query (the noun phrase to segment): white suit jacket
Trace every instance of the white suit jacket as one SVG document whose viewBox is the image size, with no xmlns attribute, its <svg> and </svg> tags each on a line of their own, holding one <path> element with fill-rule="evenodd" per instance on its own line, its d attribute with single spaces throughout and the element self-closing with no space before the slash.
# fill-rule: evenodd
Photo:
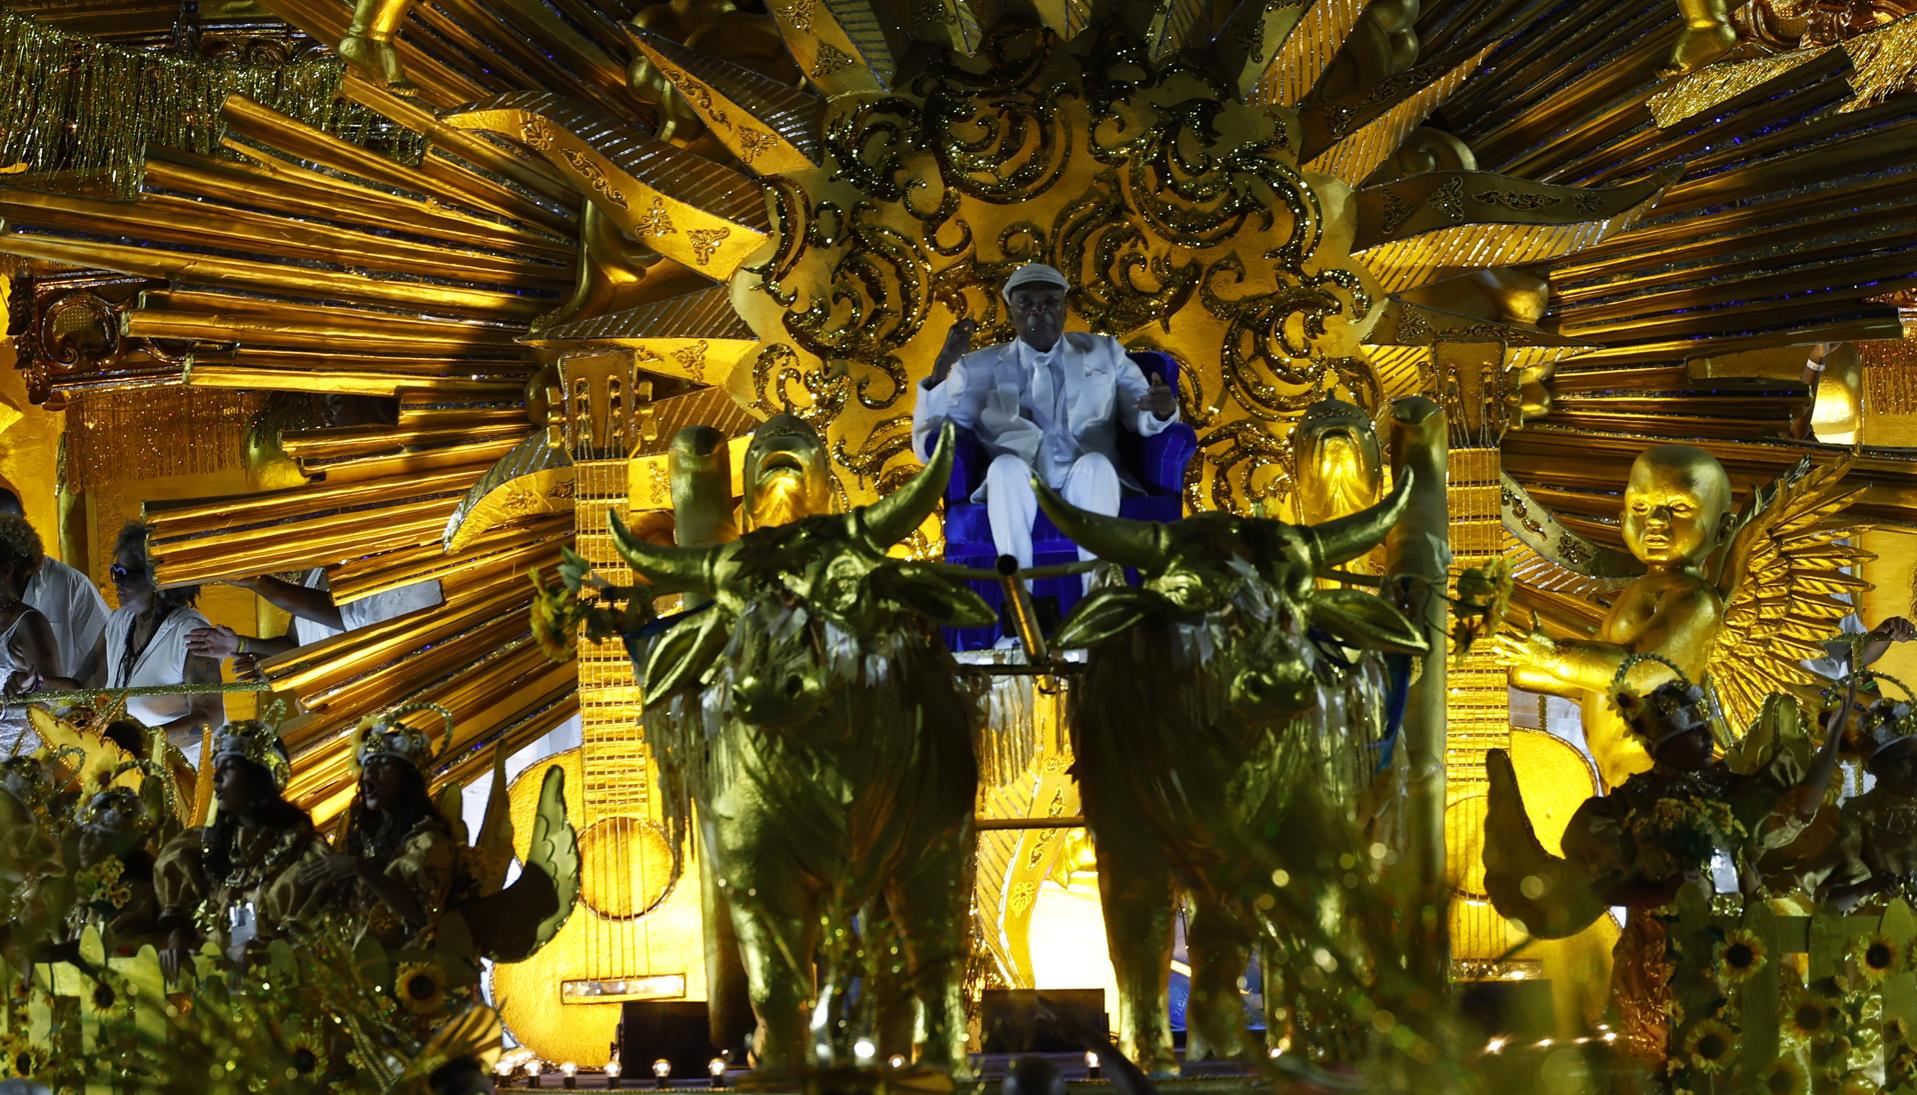
<svg viewBox="0 0 1917 1095">
<path fill-rule="evenodd" d="M 1042 443 L 1062 425 L 1050 422 L 1055 396 L 1050 370 L 1029 368 L 1014 342 L 974 351 L 959 359 L 943 382 L 930 388 L 920 385 L 914 412 L 914 451 L 922 461 L 928 459 L 941 419 L 973 431 L 990 457 L 1011 453 L 1040 468 Z M 1071 331 L 1062 337 L 1060 368 L 1071 391 L 1064 424 L 1073 456 L 1096 452 L 1109 458 L 1126 487 L 1140 488 L 1119 459 L 1115 445 L 1120 424 L 1143 437 L 1159 433 L 1178 417 L 1162 419 L 1136 405 L 1150 390 L 1150 383 L 1119 342 L 1108 336 Z M 982 485 L 971 500 L 984 501 L 985 489 Z"/>
</svg>

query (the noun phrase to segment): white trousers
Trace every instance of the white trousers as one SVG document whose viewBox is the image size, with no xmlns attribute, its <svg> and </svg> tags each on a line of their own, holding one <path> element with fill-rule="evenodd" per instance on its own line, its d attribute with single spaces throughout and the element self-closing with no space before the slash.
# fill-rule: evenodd
<svg viewBox="0 0 1917 1095">
<path fill-rule="evenodd" d="M 1040 509 L 1031 484 L 1032 467 L 1016 455 L 1002 454 L 993 459 L 986 474 L 986 501 L 994 545 L 1000 555 L 1012 555 L 1023 569 L 1033 566 L 1032 527 Z M 1100 515 L 1117 516 L 1121 502 L 1121 484 L 1110 459 L 1099 453 L 1085 453 L 1074 462 L 1058 488 L 1060 494 L 1075 507 Z M 1080 559 L 1094 557 L 1081 546 Z"/>
</svg>

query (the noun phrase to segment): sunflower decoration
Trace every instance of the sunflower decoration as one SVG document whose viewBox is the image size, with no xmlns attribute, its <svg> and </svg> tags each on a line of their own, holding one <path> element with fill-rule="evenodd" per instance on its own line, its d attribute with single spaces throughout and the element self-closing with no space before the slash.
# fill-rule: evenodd
<svg viewBox="0 0 1917 1095">
<path fill-rule="evenodd" d="M 563 586 L 547 586 L 536 569 L 530 577 L 535 590 L 530 615 L 532 633 L 541 650 L 549 660 L 559 664 L 569 661 L 575 656 L 579 625 L 585 612 L 576 591 Z"/>
<path fill-rule="evenodd" d="M 1809 1088 L 1809 1078 L 1806 1068 L 1793 1056 L 1785 1056 L 1776 1060 L 1759 1074 L 1758 1091 L 1763 1095 L 1805 1095 Z"/>
<path fill-rule="evenodd" d="M 1807 989 L 1800 989 L 1790 994 L 1786 1001 L 1783 1015 L 1785 1032 L 1803 1041 L 1816 1041 L 1830 1036 L 1834 1031 L 1838 1017 L 1836 1008 L 1830 1001 Z"/>
<path fill-rule="evenodd" d="M 1903 956 L 1900 945 L 1880 932 L 1871 935 L 1860 937 L 1852 944 L 1851 955 L 1855 967 L 1866 982 L 1871 985 L 1881 984 L 1885 977 L 1901 968 Z"/>
<path fill-rule="evenodd" d="M 108 970 L 98 970 L 92 985 L 83 996 L 83 1005 L 88 1014 L 103 1019 L 116 1017 L 130 1011 L 133 1002 L 129 986 L 123 979 Z"/>
<path fill-rule="evenodd" d="M 287 1079 L 296 1082 L 313 1082 L 325 1074 L 328 1062 L 324 1040 L 316 1032 L 302 1028 L 284 1040 L 284 1046 L 289 1064 Z"/>
<path fill-rule="evenodd" d="M 33 1044 L 23 1032 L 19 1032 L 5 1042 L 4 1059 L 0 1061 L 0 1072 L 9 1077 L 32 1079 L 41 1075 L 47 1069 L 49 1058 L 46 1050 Z"/>
<path fill-rule="evenodd" d="M 1715 950 L 1716 968 L 1721 979 L 1730 984 L 1741 984 L 1765 967 L 1767 961 L 1766 948 L 1756 934 L 1746 929 L 1731 930 Z"/>
<path fill-rule="evenodd" d="M 444 972 L 434 963 L 408 963 L 399 968 L 395 981 L 395 993 L 401 1005 L 415 1015 L 430 1015 L 438 1013 L 445 1005 L 448 999 Z"/>
<path fill-rule="evenodd" d="M 1709 1019 L 1696 1024 L 1685 1042 L 1690 1065 L 1702 1073 L 1713 1074 L 1723 1072 L 1731 1063 L 1735 1048 L 1735 1037 L 1725 1024 L 1715 1019 Z"/>
<path fill-rule="evenodd" d="M 1809 1054 L 1811 1065 L 1821 1075 L 1827 1077 L 1842 1077 L 1850 1071 L 1852 1044 L 1848 1037 L 1837 1036 L 1812 1042 Z"/>
</svg>

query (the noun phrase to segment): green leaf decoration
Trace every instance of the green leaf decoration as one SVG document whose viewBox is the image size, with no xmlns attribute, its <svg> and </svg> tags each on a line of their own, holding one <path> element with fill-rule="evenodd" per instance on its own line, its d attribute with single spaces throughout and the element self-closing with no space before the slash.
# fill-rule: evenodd
<svg viewBox="0 0 1917 1095">
<path fill-rule="evenodd" d="M 1355 647 L 1393 653 L 1422 654 L 1428 652 L 1429 644 L 1422 632 L 1391 603 L 1371 593 L 1346 589 L 1324 589 L 1311 592 L 1308 617 L 1313 626 L 1339 640 Z"/>
</svg>

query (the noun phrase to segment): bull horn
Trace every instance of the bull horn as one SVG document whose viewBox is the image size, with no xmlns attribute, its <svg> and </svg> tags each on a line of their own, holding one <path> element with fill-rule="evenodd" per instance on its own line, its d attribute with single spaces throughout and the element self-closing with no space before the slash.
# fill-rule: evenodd
<svg viewBox="0 0 1917 1095">
<path fill-rule="evenodd" d="M 1304 530 L 1307 534 L 1314 571 L 1319 573 L 1365 554 L 1382 542 L 1391 527 L 1396 524 L 1408 505 L 1414 480 L 1413 470 L 1407 466 L 1400 471 L 1390 495 L 1366 509 Z"/>
<path fill-rule="evenodd" d="M 942 428 L 937 445 L 925 467 L 900 489 L 872 504 L 854 509 L 845 516 L 852 533 L 880 551 L 905 539 L 933 513 L 945 491 L 952 470 L 954 445 L 953 428 L 949 422 Z"/>
<path fill-rule="evenodd" d="M 681 592 L 696 592 L 706 596 L 713 595 L 712 565 L 723 546 L 683 547 L 658 544 L 634 536 L 616 512 L 608 513 L 611 534 L 617 550 L 643 581 L 651 585 L 655 596 Z"/>
<path fill-rule="evenodd" d="M 1032 482 L 1040 506 L 1060 531 L 1074 543 L 1111 562 L 1154 573 L 1162 569 L 1169 556 L 1168 526 L 1158 522 L 1142 521 L 1090 513 L 1072 505 L 1035 475 Z"/>
</svg>

